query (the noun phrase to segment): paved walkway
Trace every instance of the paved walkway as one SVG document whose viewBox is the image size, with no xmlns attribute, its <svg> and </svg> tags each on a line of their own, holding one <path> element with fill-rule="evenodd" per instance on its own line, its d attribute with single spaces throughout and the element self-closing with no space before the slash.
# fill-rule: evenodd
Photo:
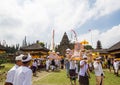
<svg viewBox="0 0 120 85">
<path fill-rule="evenodd" d="M 33 76 L 32 81 L 33 82 L 37 81 L 49 75 L 50 74 L 52 74 L 50 72 L 42 71 L 38 72 L 37 71 L 37 76 Z"/>
</svg>

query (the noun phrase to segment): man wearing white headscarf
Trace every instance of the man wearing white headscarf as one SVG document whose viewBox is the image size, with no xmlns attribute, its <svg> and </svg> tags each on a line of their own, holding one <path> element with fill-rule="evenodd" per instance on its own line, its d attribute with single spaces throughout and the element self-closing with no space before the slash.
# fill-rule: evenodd
<svg viewBox="0 0 120 85">
<path fill-rule="evenodd" d="M 18 67 L 22 65 L 22 61 L 21 63 L 23 55 L 22 54 L 18 56 L 16 56 L 15 61 L 16 64 L 8 71 L 7 76 L 5 83 L 5 85 L 13 85 L 14 76 L 16 71 L 17 68 L 18 70 Z"/>
<path fill-rule="evenodd" d="M 88 66 L 87 60 L 88 62 L 87 57 L 86 55 L 83 55 L 83 60 L 80 61 L 80 65 L 79 78 L 79 84 L 82 85 L 89 85 L 89 80 L 90 76 Z"/>
<path fill-rule="evenodd" d="M 23 65 L 17 69 L 15 75 L 13 85 L 32 85 L 32 81 L 31 83 L 32 79 L 32 71 L 29 67 L 32 57 L 30 55 L 26 55 L 22 57 L 22 61 Z"/>
<path fill-rule="evenodd" d="M 101 57 L 97 57 L 99 58 L 96 58 L 96 62 L 95 60 L 93 64 L 96 78 L 96 85 L 104 85 L 104 77 L 105 77 L 102 67 L 100 60 L 101 62 Z"/>
</svg>

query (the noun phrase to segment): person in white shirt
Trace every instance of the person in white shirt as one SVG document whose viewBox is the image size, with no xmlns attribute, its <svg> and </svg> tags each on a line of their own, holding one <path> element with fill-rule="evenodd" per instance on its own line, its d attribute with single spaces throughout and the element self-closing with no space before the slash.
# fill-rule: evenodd
<svg viewBox="0 0 120 85">
<path fill-rule="evenodd" d="M 48 57 L 46 60 L 46 70 L 48 73 L 50 65 L 50 61 Z"/>
<path fill-rule="evenodd" d="M 79 76 L 79 85 L 89 85 L 89 79 L 90 77 L 88 65 L 87 60 L 88 62 L 87 57 L 86 55 L 83 55 L 83 60 L 80 61 L 80 65 Z"/>
<path fill-rule="evenodd" d="M 32 71 L 29 67 L 31 60 L 32 59 L 30 55 L 26 55 L 22 57 L 22 61 L 23 65 L 17 69 L 15 75 L 13 85 L 32 85 Z"/>
<path fill-rule="evenodd" d="M 37 63 L 38 71 L 39 73 L 41 69 L 40 68 L 40 64 L 41 66 L 40 62 L 41 64 L 40 59 L 37 59 Z"/>
<path fill-rule="evenodd" d="M 69 69 L 69 73 L 71 85 L 75 85 L 76 85 L 76 77 L 77 79 L 76 75 L 76 71 L 75 67 L 76 69 L 75 65 L 75 61 L 71 59 L 73 58 L 72 56 L 69 62 L 70 64 Z M 72 82 L 73 79 L 74 83 L 74 84 Z"/>
<path fill-rule="evenodd" d="M 77 75 L 78 73 L 78 61 L 76 59 L 75 64 L 75 71 Z"/>
<path fill-rule="evenodd" d="M 33 76 L 36 76 L 37 66 L 37 59 L 35 59 L 32 64 L 32 66 Z"/>
<path fill-rule="evenodd" d="M 5 83 L 5 85 L 13 85 L 13 83 L 15 72 L 18 67 L 22 65 L 22 62 L 21 62 L 23 55 L 22 54 L 18 56 L 16 56 L 15 60 L 16 64 L 8 71 L 7 76 Z"/>
<path fill-rule="evenodd" d="M 65 58 L 65 67 L 67 76 L 69 79 L 69 71 L 70 63 L 68 58 Z"/>
<path fill-rule="evenodd" d="M 118 76 L 119 64 L 119 60 L 118 62 L 115 58 L 113 65 L 114 65 L 115 75 Z"/>
<path fill-rule="evenodd" d="M 93 64 L 96 78 L 96 85 L 103 85 L 104 81 L 103 81 L 105 76 L 103 71 L 102 66 L 100 62 L 101 61 L 101 57 L 100 57 L 96 58 L 96 59 Z"/>
</svg>

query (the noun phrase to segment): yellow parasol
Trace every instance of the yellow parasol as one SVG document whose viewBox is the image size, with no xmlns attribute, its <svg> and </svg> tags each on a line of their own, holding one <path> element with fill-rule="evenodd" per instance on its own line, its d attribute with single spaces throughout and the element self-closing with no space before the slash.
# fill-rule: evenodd
<svg viewBox="0 0 120 85">
<path fill-rule="evenodd" d="M 82 45 L 86 45 L 90 43 L 86 40 L 84 40 L 80 42 Z"/>
</svg>

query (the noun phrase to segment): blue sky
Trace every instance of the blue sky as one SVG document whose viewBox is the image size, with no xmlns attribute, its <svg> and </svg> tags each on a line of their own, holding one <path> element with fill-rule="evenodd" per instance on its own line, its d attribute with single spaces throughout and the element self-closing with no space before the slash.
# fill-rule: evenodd
<svg viewBox="0 0 120 85">
<path fill-rule="evenodd" d="M 101 40 L 103 47 L 104 48 L 108 48 L 120 40 L 120 2 L 119 0 L 113 1 L 115 0 L 0 0 L 0 40 L 3 45 L 4 40 L 7 44 L 11 45 L 19 43 L 21 45 L 23 40 L 26 35 L 28 43 L 32 43 L 36 41 L 37 40 L 50 44 L 52 40 L 52 31 L 54 28 L 55 32 L 55 42 L 56 44 L 60 43 L 62 37 L 65 31 L 68 35 L 70 39 L 71 32 L 74 36 L 74 34 L 71 31 L 71 29 L 75 30 L 76 34 L 77 34 L 78 42 L 80 42 L 85 39 L 88 40 L 90 45 L 93 43 L 93 47 L 97 46 L 96 45 L 97 40 Z M 87 30 L 92 29 L 91 33 Z M 91 36 L 92 38 L 92 43 L 91 40 Z"/>
<path fill-rule="evenodd" d="M 84 32 L 88 32 L 89 29 L 93 30 L 97 28 L 98 29 L 102 31 L 105 31 L 110 29 L 114 26 L 116 26 L 120 24 L 120 10 L 116 11 L 115 12 L 108 15 L 106 15 L 97 19 L 91 19 L 85 23 L 80 27 L 79 27 L 75 30 L 78 30 L 78 32 L 83 34 Z M 82 30 L 79 30 L 79 28 L 82 28 Z"/>
</svg>

